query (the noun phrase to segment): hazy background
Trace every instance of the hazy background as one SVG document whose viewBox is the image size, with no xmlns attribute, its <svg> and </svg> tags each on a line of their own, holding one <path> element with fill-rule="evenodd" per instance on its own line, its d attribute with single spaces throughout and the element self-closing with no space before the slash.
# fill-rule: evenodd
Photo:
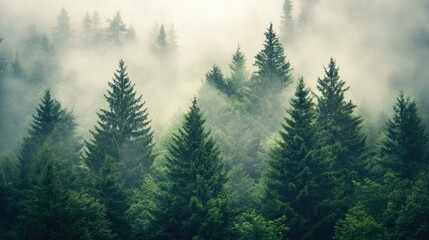
<svg viewBox="0 0 429 240">
<path fill-rule="evenodd" d="M 39 30 L 50 35 L 55 24 L 55 18 L 63 7 L 70 13 L 74 36 L 78 38 L 82 31 L 82 22 L 86 12 L 98 11 L 103 27 L 107 26 L 106 20 L 119 11 L 125 24 L 135 29 L 137 42 L 120 47 L 86 48 L 72 47 L 59 57 L 60 71 L 54 74 L 45 88 L 51 88 L 54 96 L 76 115 L 80 133 L 86 138 L 95 124 L 97 110 L 106 106 L 103 96 L 121 57 L 128 66 L 130 78 L 136 84 L 136 88 L 146 102 L 155 129 L 162 132 L 177 115 L 183 113 L 194 95 L 198 95 L 205 74 L 212 64 L 217 63 L 227 72 L 231 55 L 239 44 L 246 55 L 249 71 L 253 71 L 254 56 L 262 47 L 265 31 L 271 21 L 279 31 L 283 0 L 180 0 L 176 1 L 158 0 L 132 0 L 122 1 L 104 0 L 32 1 L 18 0 L 10 1 L 0 0 L 0 37 L 4 38 L 0 49 L 14 55 L 21 48 L 23 36 L 30 24 L 35 24 Z M 427 90 L 429 73 L 428 69 L 429 51 L 429 12 L 427 0 L 402 1 L 382 0 L 377 1 L 365 0 L 345 1 L 323 0 L 295 0 L 293 13 L 296 28 L 294 41 L 284 47 L 293 68 L 293 77 L 303 76 L 316 93 L 317 77 L 323 77 L 323 66 L 327 64 L 331 56 L 337 60 L 342 78 L 351 88 L 347 95 L 358 105 L 358 112 L 364 116 L 366 126 L 384 121 L 386 114 L 390 114 L 391 107 L 399 89 L 404 89 L 418 99 L 420 107 L 426 118 L 429 97 Z M 174 24 L 178 38 L 177 79 L 153 79 L 151 73 L 164 70 L 155 68 L 149 52 L 150 38 L 155 25 L 164 24 L 167 28 Z M 26 108 L 26 118 L 17 117 L 12 119 L 16 127 L 16 141 L 25 134 L 33 110 L 42 95 L 41 90 L 33 91 L 11 79 L 4 79 L 4 88 L 22 96 L 31 107 Z M 23 106 L 14 106 L 12 100 L 7 106 L 18 109 Z M 305 12 L 306 21 L 299 21 Z"/>
</svg>

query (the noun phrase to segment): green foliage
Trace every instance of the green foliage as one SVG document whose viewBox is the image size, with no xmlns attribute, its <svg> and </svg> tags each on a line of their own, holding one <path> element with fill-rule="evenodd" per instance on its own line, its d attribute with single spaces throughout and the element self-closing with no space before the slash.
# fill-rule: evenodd
<svg viewBox="0 0 429 240">
<path fill-rule="evenodd" d="M 123 163 L 122 176 L 125 181 L 126 187 L 136 187 L 140 186 L 143 177 L 149 170 L 155 157 L 152 151 L 153 145 L 153 135 L 148 117 L 147 109 L 143 107 L 145 103 L 141 101 L 142 96 L 136 97 L 136 93 L 126 71 L 124 61 L 120 60 L 119 64 L 119 68 L 114 75 L 113 81 L 108 83 L 110 88 L 105 98 L 109 105 L 108 109 L 101 109 L 97 115 L 99 119 L 98 124 L 95 128 L 95 131 L 91 131 L 93 138 L 92 142 L 86 142 L 86 160 L 89 167 L 93 172 L 98 173 L 102 163 L 107 155 L 111 156 L 115 160 Z"/>
<path fill-rule="evenodd" d="M 63 180 L 67 179 L 70 181 L 64 181 L 65 184 L 72 184 L 70 171 L 72 170 L 73 166 L 79 164 L 79 151 L 81 147 L 80 140 L 76 135 L 75 130 L 76 126 L 73 115 L 63 109 L 58 101 L 52 98 L 50 91 L 46 90 L 41 102 L 36 109 L 36 115 L 33 116 L 33 120 L 29 132 L 29 136 L 25 138 L 19 156 L 20 177 L 21 187 L 26 188 L 35 183 L 37 177 L 46 164 L 46 156 L 53 157 L 61 160 L 54 163 L 62 166 L 61 176 Z"/>
<path fill-rule="evenodd" d="M 412 179 L 416 176 L 418 172 L 427 161 L 425 158 L 425 150 L 427 141 L 428 141 L 423 124 L 418 112 L 416 102 L 410 99 L 410 97 L 405 97 L 403 92 L 400 93 L 396 103 L 393 108 L 394 112 L 394 116 L 386 122 L 386 137 L 382 143 L 380 152 L 382 164 L 386 170 L 391 170 L 398 174 L 402 177 Z"/>
<path fill-rule="evenodd" d="M 209 132 L 205 131 L 204 126 L 205 121 L 195 97 L 189 111 L 185 116 L 182 128 L 173 136 L 166 159 L 166 170 L 165 181 L 160 185 L 162 194 L 158 198 L 160 206 L 154 211 L 155 223 L 159 230 L 159 235 L 154 238 L 171 239 L 221 239 L 227 237 L 229 224 L 228 201 L 223 192 L 223 187 L 226 181 L 226 177 L 223 171 L 223 165 L 219 150 Z"/>
<path fill-rule="evenodd" d="M 264 239 L 269 240 L 286 239 L 286 234 L 289 230 L 285 225 L 286 218 L 284 216 L 274 220 L 267 220 L 261 215 L 252 212 L 248 213 L 244 213 L 243 215 L 239 216 L 234 225 L 234 229 L 235 239 L 242 240 L 255 240 Z"/>
<path fill-rule="evenodd" d="M 426 170 L 422 175 L 420 175 L 418 179 L 414 185 L 410 194 L 406 196 L 405 202 L 399 213 L 396 223 L 397 224 L 395 237 L 399 239 L 425 239 L 429 237 L 429 176 Z"/>
<path fill-rule="evenodd" d="M 384 229 L 382 227 L 372 216 L 365 212 L 363 205 L 359 203 L 348 211 L 344 219 L 341 220 L 340 219 L 335 228 L 335 235 L 333 239 L 338 240 L 350 240 L 373 239 L 385 239 Z"/>
<path fill-rule="evenodd" d="M 15 235 L 22 239 L 112 239 L 113 237 L 109 228 L 109 224 L 106 219 L 104 206 L 92 198 L 87 195 L 65 190 L 60 183 L 55 169 L 50 160 L 41 174 L 39 183 L 31 190 L 29 197 L 25 203 L 23 212 L 19 219 Z"/>
<path fill-rule="evenodd" d="M 257 68 L 255 75 L 252 79 L 254 83 L 254 87 L 260 91 L 260 89 L 264 90 L 268 89 L 272 92 L 278 92 L 291 82 L 291 77 L 290 72 L 291 70 L 289 62 L 286 61 L 286 57 L 284 53 L 284 50 L 276 34 L 273 29 L 273 25 L 271 23 L 265 35 L 264 49 L 259 52 L 255 57 L 255 64 L 254 64 Z"/>
<path fill-rule="evenodd" d="M 325 77 L 319 78 L 317 87 L 321 94 L 317 99 L 317 110 L 318 114 L 317 121 L 319 126 L 327 140 L 327 142 L 332 149 L 335 159 L 332 166 L 332 170 L 335 178 L 335 196 L 329 203 L 336 205 L 334 216 L 330 223 L 332 229 L 336 219 L 347 211 L 354 203 L 355 182 L 360 182 L 367 174 L 365 167 L 368 154 L 366 146 L 366 137 L 361 133 L 362 123 L 362 119 L 354 113 L 356 106 L 350 101 L 346 101 L 345 94 L 349 87 L 345 87 L 345 82 L 339 78 L 339 70 L 334 59 L 331 58 L 328 66 L 325 70 Z"/>
<path fill-rule="evenodd" d="M 309 239 L 313 238 L 326 239 L 330 238 L 329 218 L 334 214 L 333 197 L 335 180 L 332 173 L 331 168 L 334 159 L 330 149 L 318 128 L 316 124 L 316 114 L 309 89 L 305 88 L 304 81 L 300 79 L 297 86 L 294 98 L 290 101 L 289 117 L 285 121 L 280 132 L 281 138 L 271 153 L 271 158 L 265 177 L 265 190 L 262 209 L 265 215 L 270 219 L 275 219 L 284 215 L 288 216 L 287 225 L 291 229 L 288 235 L 294 239 Z"/>
<path fill-rule="evenodd" d="M 345 86 L 345 82 L 339 79 L 339 69 L 336 65 L 335 60 L 331 58 L 328 66 L 325 70 L 325 77 L 318 79 L 318 85 L 317 87 L 321 94 L 318 98 L 318 120 L 322 129 L 324 129 L 328 137 L 328 142 L 332 145 L 338 144 L 338 148 L 336 152 L 337 159 L 334 166 L 337 171 L 344 169 L 348 170 L 348 178 L 357 173 L 362 172 L 364 163 L 363 159 L 366 150 L 365 143 L 365 138 L 360 131 L 362 126 L 362 121 L 360 117 L 354 115 L 355 105 L 350 101 L 345 101 L 345 92 L 350 88 Z M 352 184 L 349 179 L 349 184 Z"/>
<path fill-rule="evenodd" d="M 106 208 L 106 214 L 107 218 L 112 225 L 111 227 L 114 233 L 118 235 L 122 239 L 126 238 L 129 232 L 130 227 L 125 214 L 128 208 L 128 202 L 127 195 L 125 191 L 119 170 L 119 163 L 115 162 L 111 157 L 107 156 L 106 157 L 102 164 L 96 179 L 95 188 L 97 198 L 103 203 Z"/>
</svg>

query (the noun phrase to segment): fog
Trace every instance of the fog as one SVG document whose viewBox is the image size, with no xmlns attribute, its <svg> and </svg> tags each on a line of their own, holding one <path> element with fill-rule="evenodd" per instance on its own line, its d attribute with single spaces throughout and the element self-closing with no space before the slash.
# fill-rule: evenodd
<svg viewBox="0 0 429 240">
<path fill-rule="evenodd" d="M 146 0 L 108 1 L 102 0 L 44 1 L 40 0 L 26 1 L 22 0 L 10 1 L 2 0 L 0 4 L 0 37 L 4 38 L 0 49 L 13 55 L 22 50 L 22 40 L 30 24 L 35 24 L 39 31 L 51 36 L 56 18 L 62 7 L 69 13 L 74 37 L 70 48 L 62 52 L 58 58 L 60 70 L 53 74 L 42 89 L 50 88 L 54 96 L 76 115 L 80 134 L 86 137 L 95 124 L 98 109 L 107 107 L 103 97 L 120 58 L 125 60 L 131 81 L 135 83 L 138 94 L 142 94 L 148 108 L 155 129 L 161 131 L 169 126 L 176 116 L 184 112 L 192 97 L 198 94 L 208 69 L 215 63 L 227 72 L 231 55 L 239 44 L 247 57 L 248 71 L 253 72 L 254 57 L 262 47 L 265 32 L 271 21 L 278 33 L 281 19 L 282 0 L 219 0 L 215 1 L 205 0 L 154 1 Z M 399 89 L 404 89 L 417 98 L 422 109 L 426 111 L 428 98 L 426 92 L 428 73 L 426 65 L 429 59 L 429 29 L 427 25 L 429 18 L 428 4 L 426 0 L 406 1 L 340 1 L 328 0 L 314 1 L 295 0 L 293 14 L 296 29 L 294 39 L 283 47 L 292 67 L 294 79 L 302 75 L 316 93 L 317 78 L 323 76 L 323 66 L 327 65 L 330 57 L 335 58 L 340 68 L 340 75 L 351 88 L 347 97 L 351 98 L 364 118 L 378 121 L 390 113 L 392 104 Z M 95 10 L 99 13 L 102 27 L 107 27 L 106 19 L 110 19 L 119 11 L 125 24 L 134 28 L 136 32 L 136 41 L 116 47 L 108 46 L 83 48 L 79 44 L 83 19 L 86 13 L 92 14 Z M 170 79 L 160 78 L 157 73 L 162 71 L 149 53 L 150 40 L 154 27 L 163 24 L 168 30 L 173 24 L 177 34 L 178 51 L 175 70 L 177 77 Z M 22 97 L 29 98 L 26 102 L 33 105 L 23 124 L 15 123 L 18 128 L 27 128 L 35 102 L 40 99 L 42 90 L 28 92 L 28 87 L 7 79 L 3 83 L 11 92 L 21 90 Z M 11 103 L 9 107 L 20 108 Z M 305 12 L 305 21 L 300 21 Z M 21 130 L 18 135 L 26 133 Z"/>
</svg>

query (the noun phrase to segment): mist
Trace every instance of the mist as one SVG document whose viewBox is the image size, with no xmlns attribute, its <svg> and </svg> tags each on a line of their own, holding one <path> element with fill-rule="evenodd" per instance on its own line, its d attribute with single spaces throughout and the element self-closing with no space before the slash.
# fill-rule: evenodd
<svg viewBox="0 0 429 240">
<path fill-rule="evenodd" d="M 34 24 L 40 32 L 52 35 L 56 17 L 62 8 L 69 12 L 73 35 L 70 48 L 61 52 L 55 61 L 58 66 L 45 85 L 34 91 L 10 78 L 3 81 L 7 93 L 24 93 L 28 108 L 17 117 L 13 115 L 20 137 L 24 135 L 36 103 L 44 89 L 49 88 L 62 104 L 76 115 L 79 133 L 86 137 L 96 121 L 96 111 L 106 106 L 103 96 L 116 68 L 119 59 L 123 59 L 128 67 L 130 79 L 136 86 L 138 94 L 142 94 L 154 125 L 158 132 L 165 130 L 184 110 L 193 96 L 200 94 L 199 90 L 205 80 L 205 73 L 215 63 L 227 72 L 231 55 L 239 44 L 247 59 L 247 68 L 250 73 L 254 71 L 253 58 L 262 47 L 265 31 L 272 22 L 276 31 L 280 29 L 282 1 L 226 1 L 193 0 L 179 1 L 61 1 L 3 1 L 0 11 L 0 36 L 4 38 L 0 48 L 11 56 L 22 55 L 24 38 L 29 25 Z M 315 93 L 317 78 L 323 76 L 323 68 L 331 57 L 336 59 L 340 68 L 340 74 L 350 87 L 349 96 L 358 107 L 358 112 L 368 119 L 378 121 L 390 113 L 391 105 L 399 89 L 403 89 L 418 98 L 419 105 L 426 111 L 427 101 L 425 82 L 429 74 L 425 65 L 428 59 L 428 30 L 426 24 L 429 17 L 426 1 L 401 2 L 381 1 L 292 1 L 294 6 L 293 13 L 295 28 L 294 38 L 284 45 L 286 55 L 291 64 L 294 78 L 303 76 Z M 102 29 L 108 26 L 106 20 L 112 18 L 118 10 L 126 26 L 135 28 L 136 38 L 134 42 L 117 46 L 82 47 L 80 43 L 83 30 L 83 19 L 86 13 L 92 14 L 95 10 L 99 14 Z M 167 29 L 174 25 L 178 47 L 174 78 L 167 79 L 155 75 L 161 71 L 149 51 L 152 36 L 162 24 Z M 306 11 L 305 21 L 300 21 Z M 12 108 L 20 108 L 9 103 Z M 289 101 L 286 94 L 284 101 Z"/>
</svg>

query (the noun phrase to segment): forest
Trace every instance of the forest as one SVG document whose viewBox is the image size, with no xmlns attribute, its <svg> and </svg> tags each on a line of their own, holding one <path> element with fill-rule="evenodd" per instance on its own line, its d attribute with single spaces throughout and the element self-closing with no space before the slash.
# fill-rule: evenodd
<svg viewBox="0 0 429 240">
<path fill-rule="evenodd" d="M 419 0 L 414 3 L 397 3 L 387 7 L 368 0 L 337 4 L 331 0 L 269 0 L 265 9 L 258 1 L 249 1 L 249 28 L 236 30 L 233 20 L 220 21 L 221 30 L 204 29 L 219 26 L 209 22 L 191 20 L 193 26 L 203 25 L 201 29 L 187 27 L 164 18 L 162 23 L 149 18 L 144 28 L 124 11 L 96 11 L 84 8 L 82 16 L 63 6 L 44 13 L 48 23 L 18 19 L 7 18 L 15 3 L 0 3 L 0 239 L 236 239 L 240 240 L 309 239 L 349 240 L 354 239 L 429 239 L 429 141 L 426 129 L 429 123 L 428 81 L 429 41 L 429 0 Z M 198 4 L 190 0 L 170 6 L 172 13 L 182 3 L 204 13 L 235 6 L 224 1 L 211 5 L 206 0 Z M 143 0 L 142 5 L 130 4 L 125 10 L 147 5 L 149 13 L 154 6 Z M 235 22 L 245 21 L 246 17 L 237 13 Z M 336 11 L 341 12 L 332 21 L 327 19 Z M 193 32 L 194 36 L 181 36 L 181 28 L 185 33 Z M 314 42 L 325 48 L 313 50 Z M 253 20 L 264 15 L 263 21 Z"/>
</svg>

